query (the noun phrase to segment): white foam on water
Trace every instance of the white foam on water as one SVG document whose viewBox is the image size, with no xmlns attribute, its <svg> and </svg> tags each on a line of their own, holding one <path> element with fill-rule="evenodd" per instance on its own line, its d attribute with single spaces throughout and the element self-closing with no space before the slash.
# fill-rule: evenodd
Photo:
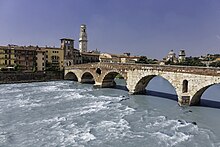
<svg viewBox="0 0 220 147">
<path fill-rule="evenodd" d="M 98 99 L 108 101 L 115 102 L 119 102 L 124 99 L 123 97 L 119 97 L 107 96 L 99 96 L 95 98 Z"/>
<path fill-rule="evenodd" d="M 190 134 L 185 134 L 184 132 L 178 131 L 176 126 L 183 126 L 183 124 L 181 124 L 176 120 L 167 120 L 166 117 L 162 116 L 157 116 L 155 122 L 149 124 L 145 127 L 148 129 L 150 136 L 154 138 L 156 137 L 158 141 L 159 144 L 162 145 L 170 146 L 174 146 L 182 142 L 189 140 L 189 139 L 194 136 Z"/>
<path fill-rule="evenodd" d="M 106 102 L 98 101 L 99 102 L 94 102 L 90 103 L 86 106 L 79 108 L 78 111 L 80 114 L 81 115 L 90 113 L 94 113 L 99 111 L 103 109 L 105 109 L 108 107 L 104 105 L 106 104 Z"/>
<path fill-rule="evenodd" d="M 6 142 L 7 141 L 6 132 L 0 132 L 0 144 L 2 144 Z"/>
<path fill-rule="evenodd" d="M 121 118 L 122 119 L 120 119 L 116 121 L 102 121 L 95 126 L 94 127 L 94 128 L 99 135 L 101 135 L 99 139 L 100 139 L 104 142 L 113 141 L 117 139 L 122 139 L 126 137 L 127 138 L 141 138 L 145 137 L 137 134 L 135 134 L 130 130 L 130 126 L 129 124 L 126 120 Z"/>
<path fill-rule="evenodd" d="M 170 136 L 167 134 L 160 132 L 156 132 L 149 135 L 153 136 L 151 137 L 156 137 L 158 141 L 158 143 L 162 145 L 165 144 L 167 145 L 165 146 L 176 146 L 178 143 L 189 140 L 190 137 L 191 139 L 191 136 L 189 135 L 185 135 L 184 133 L 180 132 L 176 132 L 171 136 Z"/>
<path fill-rule="evenodd" d="M 56 126 L 56 128 L 52 128 L 56 130 L 56 129 L 60 131 L 56 132 L 59 133 L 59 137 L 62 139 L 60 141 L 62 145 L 71 145 L 71 146 L 75 145 L 79 146 L 88 142 L 96 139 L 96 137 L 91 133 L 91 129 L 88 124 L 87 122 L 83 127 L 76 126 L 78 125 L 76 124 L 70 124 L 65 127 L 68 129 L 63 129 L 63 128 L 62 125 Z M 62 133 L 59 132 L 61 131 Z M 62 129 L 60 129 L 61 127 Z"/>
<path fill-rule="evenodd" d="M 42 92 L 47 92 L 56 91 L 57 90 L 57 86 L 46 86 L 42 88 L 41 89 Z"/>
<path fill-rule="evenodd" d="M 193 146 L 196 145 L 205 144 L 209 144 L 209 146 L 215 146 L 213 141 L 215 137 L 213 133 L 206 129 L 200 128 L 196 125 L 187 122 L 183 120 L 182 121 L 174 120 L 170 120 L 168 119 L 164 116 L 159 116 L 155 117 L 148 117 L 151 121 L 146 125 L 147 131 L 151 137 L 156 138 L 157 138 L 159 145 L 166 146 L 175 146 L 183 143 L 190 142 Z"/>
<path fill-rule="evenodd" d="M 200 147 L 200 143 L 208 144 L 214 147 L 220 145 L 220 143 L 213 143 L 213 133 L 209 130 L 200 128 L 197 126 L 184 121 L 181 123 L 176 120 L 168 119 L 164 116 L 154 116 L 159 114 L 151 109 L 144 112 L 136 112 L 136 110 L 121 103 L 121 100 L 126 98 L 123 96 L 97 96 L 87 91 L 93 91 L 92 87 L 80 89 L 76 86 L 78 88 L 63 87 L 70 84 L 55 82 L 53 83 L 43 83 L 41 87 L 33 90 L 26 85 L 20 86 L 20 90 L 24 86 L 24 91 L 23 95 L 18 93 L 13 100 L 6 103 L 13 107 L 34 107 L 51 106 L 51 114 L 47 116 L 43 115 L 33 119 L 28 118 L 13 125 L 13 131 L 21 131 L 21 135 L 16 137 L 21 137 L 24 142 L 19 146 L 29 146 L 39 143 L 39 146 L 82 146 L 95 146 L 99 144 L 103 146 L 106 143 L 110 145 L 116 142 L 125 143 L 120 145 L 127 145 L 127 140 L 137 141 L 148 141 L 155 140 L 155 144 L 159 146 L 184 146 L 188 141 L 190 145 Z M 0 145 L 4 144 L 7 138 L 4 133 L 0 134 Z M 65 107 L 54 109 L 54 107 L 63 105 Z M 74 103 L 77 105 L 69 105 L 68 102 Z M 23 112 L 29 114 L 29 112 L 22 109 Z M 22 133 L 22 131 L 28 131 L 26 130 L 34 132 L 28 132 Z M 32 95 L 39 95 L 37 98 Z M 136 128 L 132 126 L 135 125 L 138 124 Z M 14 86 L 15 89 L 19 87 Z M 6 90 L 13 90 L 9 88 Z M 23 130 L 19 128 L 26 128 Z M 43 113 L 40 110 L 39 113 Z M 59 103 L 62 105 L 57 105 Z"/>
<path fill-rule="evenodd" d="M 17 93 L 22 92 L 22 90 L 16 89 L 6 88 L 4 88 L 0 90 L 1 95 L 2 94 L 6 94 Z"/>
</svg>

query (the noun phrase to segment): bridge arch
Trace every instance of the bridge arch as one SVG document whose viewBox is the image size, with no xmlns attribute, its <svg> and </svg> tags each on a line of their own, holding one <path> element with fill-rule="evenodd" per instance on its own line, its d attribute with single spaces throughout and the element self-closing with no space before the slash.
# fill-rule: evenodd
<svg viewBox="0 0 220 147">
<path fill-rule="evenodd" d="M 65 80 L 69 80 L 78 81 L 78 78 L 74 72 L 68 72 L 64 77 Z"/>
<path fill-rule="evenodd" d="M 147 94 L 147 92 L 146 88 L 150 82 L 151 81 L 156 77 L 158 77 L 160 78 L 155 80 L 159 80 L 161 79 L 166 81 L 166 84 L 169 84 L 173 89 L 174 90 L 172 94 L 170 94 L 170 92 L 165 93 L 167 92 L 158 91 L 154 91 L 152 92 L 157 92 L 157 94 L 160 98 L 160 95 L 166 96 L 166 98 L 178 100 L 178 96 L 177 91 L 175 85 L 174 86 L 171 80 L 167 78 L 162 75 L 156 75 L 152 74 L 154 75 L 147 75 L 141 78 L 140 79 L 137 83 L 134 90 L 134 94 Z M 162 81 L 157 81 L 160 82 Z"/>
<path fill-rule="evenodd" d="M 101 84 L 102 82 L 101 87 L 115 87 L 116 86 L 116 82 L 113 80 L 118 76 L 116 75 L 120 75 L 120 77 L 126 80 L 126 76 L 122 73 L 120 71 L 114 70 L 110 70 L 112 71 L 109 71 L 103 75 L 101 82 Z"/>
<path fill-rule="evenodd" d="M 203 87 L 196 92 L 193 96 L 190 101 L 190 105 L 193 106 L 200 105 L 201 104 L 202 96 L 206 91 L 209 91 L 207 90 L 213 86 L 218 85 L 220 84 L 218 83 L 214 83 L 216 84 L 211 84 Z M 218 102 L 216 99 L 216 103 L 219 103 L 220 101 L 220 99 Z M 219 107 L 220 109 L 220 106 Z"/>
<path fill-rule="evenodd" d="M 81 83 L 94 84 L 95 82 L 95 80 L 94 75 L 90 72 L 89 71 L 85 71 L 82 75 L 81 78 Z"/>
</svg>

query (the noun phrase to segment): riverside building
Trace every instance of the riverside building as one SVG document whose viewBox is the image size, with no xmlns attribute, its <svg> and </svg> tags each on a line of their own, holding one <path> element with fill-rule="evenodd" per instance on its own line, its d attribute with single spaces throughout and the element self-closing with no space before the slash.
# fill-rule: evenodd
<svg viewBox="0 0 220 147">
<path fill-rule="evenodd" d="M 33 45 L 27 46 L 10 45 L 6 46 L 0 46 L 0 68 L 15 68 L 15 66 L 17 70 L 26 71 L 34 71 L 57 70 L 63 70 L 64 66 L 70 66 L 76 64 L 86 63 L 93 62 L 99 62 L 99 58 L 100 54 L 99 52 L 88 52 L 87 49 L 88 45 L 87 44 L 88 42 L 86 30 L 86 25 L 82 24 L 80 28 L 79 45 L 79 49 L 74 48 L 74 40 L 69 38 L 62 38 L 61 41 L 61 46 L 59 47 L 52 47 L 44 46 L 46 47 L 32 46 Z"/>
</svg>

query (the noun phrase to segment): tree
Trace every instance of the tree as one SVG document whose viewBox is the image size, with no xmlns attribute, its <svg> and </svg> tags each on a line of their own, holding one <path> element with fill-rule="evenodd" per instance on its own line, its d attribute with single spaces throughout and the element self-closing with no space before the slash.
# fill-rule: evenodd
<svg viewBox="0 0 220 147">
<path fill-rule="evenodd" d="M 189 57 L 184 60 L 186 61 L 176 63 L 176 65 L 191 66 L 206 66 L 206 65 L 202 63 L 200 59 L 197 57 Z"/>
<path fill-rule="evenodd" d="M 220 67 L 220 61 L 218 61 L 210 63 L 210 65 L 208 66 L 215 67 Z"/>
<path fill-rule="evenodd" d="M 136 60 L 136 63 L 149 64 L 156 64 L 157 62 L 157 60 L 156 59 L 152 60 L 154 59 L 149 59 L 145 56 L 141 56 L 137 62 Z"/>
</svg>

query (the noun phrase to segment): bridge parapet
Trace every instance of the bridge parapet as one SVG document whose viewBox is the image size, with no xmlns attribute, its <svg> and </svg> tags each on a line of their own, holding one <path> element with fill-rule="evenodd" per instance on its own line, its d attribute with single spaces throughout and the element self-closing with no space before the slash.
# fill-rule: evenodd
<svg viewBox="0 0 220 147">
<path fill-rule="evenodd" d="M 65 68 L 66 70 L 75 68 L 84 69 L 92 69 L 96 68 L 111 69 L 131 70 L 153 70 L 170 72 L 187 73 L 201 75 L 220 76 L 220 68 L 201 67 L 191 66 L 184 66 L 166 65 L 147 64 L 136 64 L 112 63 L 90 63 L 86 64 L 78 64 L 66 67 Z"/>
</svg>

